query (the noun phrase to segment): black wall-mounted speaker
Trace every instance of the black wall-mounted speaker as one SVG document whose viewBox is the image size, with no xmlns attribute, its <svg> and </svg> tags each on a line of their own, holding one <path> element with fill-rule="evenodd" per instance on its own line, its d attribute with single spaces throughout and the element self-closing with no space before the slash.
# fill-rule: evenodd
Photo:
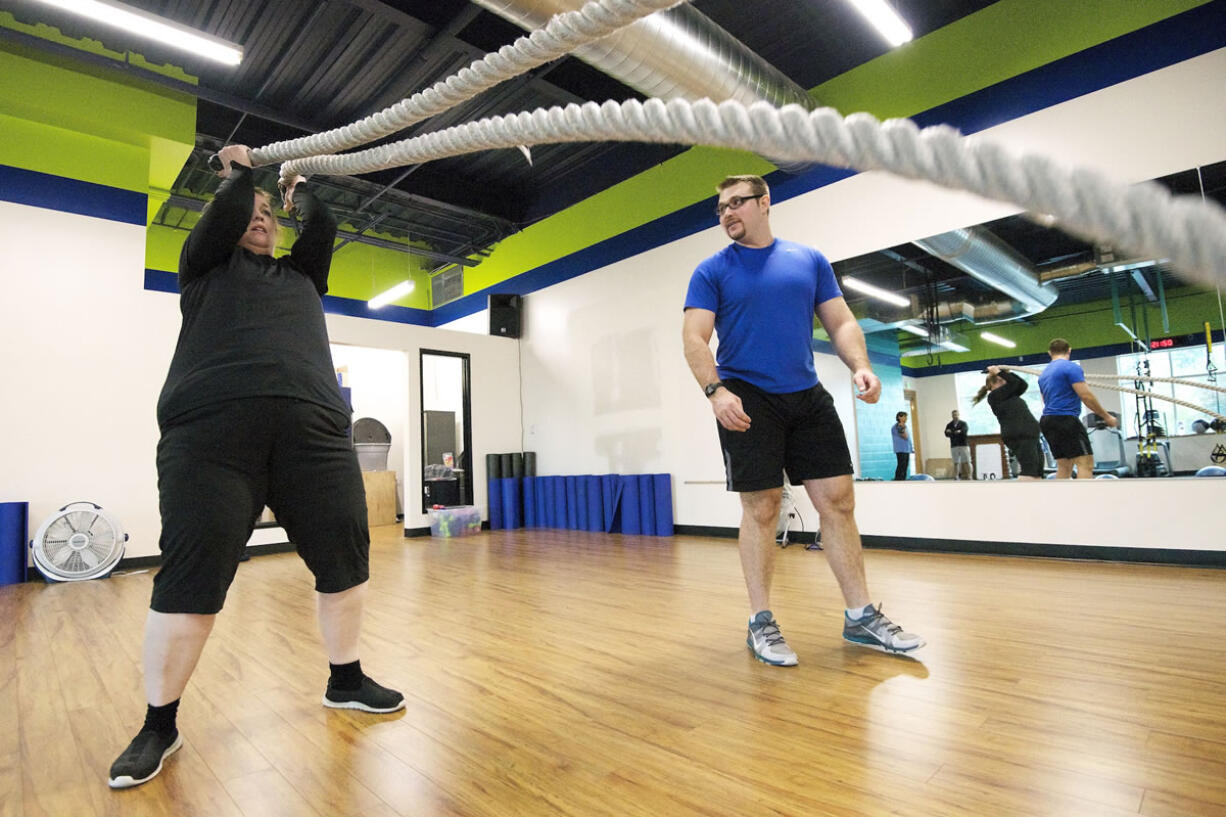
<svg viewBox="0 0 1226 817">
<path fill-rule="evenodd" d="M 488 294 L 488 307 L 490 322 L 490 334 L 504 337 L 519 338 L 521 333 L 521 317 L 523 301 L 522 296 L 514 294 Z"/>
</svg>

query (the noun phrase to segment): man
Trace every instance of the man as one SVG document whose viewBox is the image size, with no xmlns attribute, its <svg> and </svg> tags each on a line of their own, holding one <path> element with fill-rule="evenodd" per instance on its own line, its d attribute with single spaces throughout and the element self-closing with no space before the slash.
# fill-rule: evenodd
<svg viewBox="0 0 1226 817">
<path fill-rule="evenodd" d="M 954 410 L 950 413 L 952 418 L 945 428 L 945 436 L 950 439 L 951 455 L 957 480 L 971 479 L 971 451 L 967 440 L 969 429 L 968 424 L 960 419 L 959 410 Z"/>
<path fill-rule="evenodd" d="M 896 459 L 896 468 L 893 481 L 903 481 L 907 480 L 910 459 L 913 449 L 907 426 L 908 413 L 899 411 L 896 415 L 896 422 L 891 428 L 892 444 Z"/>
<path fill-rule="evenodd" d="M 1068 479 L 1076 466 L 1076 479 L 1093 479 L 1094 454 L 1085 427 L 1079 419 L 1082 404 L 1103 419 L 1110 428 L 1118 425 L 1116 418 L 1105 410 L 1088 387 L 1081 366 L 1070 361 L 1071 345 L 1063 338 L 1055 338 L 1050 342 L 1048 351 L 1051 361 L 1039 377 L 1039 387 L 1045 405 L 1040 420 L 1040 429 L 1057 463 L 1056 479 Z"/>
<path fill-rule="evenodd" d="M 262 508 L 269 505 L 315 577 L 318 620 L 331 669 L 322 704 L 384 714 L 403 708 L 403 695 L 375 683 L 362 672 L 357 650 L 367 581 L 369 541 L 362 477 L 348 436 L 349 416 L 335 377 L 320 297 L 326 292 L 336 221 L 296 176 L 284 188 L 285 209 L 300 211 L 304 226 L 289 255 L 273 259 L 278 230 L 270 195 L 254 188 L 248 148 L 236 145 L 221 149 L 223 183 L 182 247 L 179 272 L 183 325 L 157 409 L 161 434 L 157 454 L 160 503 L 162 567 L 155 578 L 145 632 L 143 658 L 147 710 L 144 726 L 111 767 L 108 785 L 120 789 L 144 783 L 160 772 L 163 760 L 183 745 L 175 723 L 179 700 L 196 665 Z"/>
<path fill-rule="evenodd" d="M 871 600 L 865 576 L 859 533 L 855 521 L 851 456 L 831 397 L 818 382 L 810 345 L 815 311 L 838 354 L 851 371 L 859 400 L 876 403 L 882 386 L 870 367 L 863 334 L 846 304 L 828 261 L 814 249 L 773 237 L 769 223 L 770 197 L 766 183 L 758 176 L 730 176 L 718 185 L 717 215 L 732 244 L 701 263 L 692 276 L 685 304 L 683 339 L 686 358 L 715 415 L 725 464 L 728 490 L 740 493 L 742 520 L 739 535 L 740 556 L 751 608 L 747 644 L 758 661 L 777 666 L 795 666 L 798 658 L 783 637 L 770 609 L 769 592 L 773 569 L 774 537 L 785 471 L 791 484 L 802 485 L 820 516 L 822 543 L 846 604 L 843 637 L 851 643 L 902 654 L 922 647 L 925 641 L 893 624 Z M 719 331 L 718 366 L 709 346 L 713 331 Z"/>
</svg>

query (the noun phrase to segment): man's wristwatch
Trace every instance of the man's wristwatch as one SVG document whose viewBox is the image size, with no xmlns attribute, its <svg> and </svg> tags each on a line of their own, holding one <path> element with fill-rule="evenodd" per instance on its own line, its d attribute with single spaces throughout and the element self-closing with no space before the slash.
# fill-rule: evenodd
<svg viewBox="0 0 1226 817">
<path fill-rule="evenodd" d="M 714 395 L 717 390 L 721 388 L 726 388 L 722 381 L 718 380 L 704 386 L 704 393 L 708 398 Z"/>
</svg>

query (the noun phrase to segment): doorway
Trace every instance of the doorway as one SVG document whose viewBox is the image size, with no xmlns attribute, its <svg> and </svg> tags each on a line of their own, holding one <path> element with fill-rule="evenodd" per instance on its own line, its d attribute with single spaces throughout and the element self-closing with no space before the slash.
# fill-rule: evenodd
<svg viewBox="0 0 1226 817">
<path fill-rule="evenodd" d="M 470 358 L 469 354 L 422 349 L 420 354 L 422 470 L 422 513 L 437 504 L 446 506 L 471 505 L 473 500 L 472 444 L 470 381 Z"/>
<path fill-rule="evenodd" d="M 918 430 L 920 426 L 918 414 L 917 393 L 911 389 L 904 389 L 904 399 L 908 402 L 910 426 L 908 430 L 913 444 L 915 461 L 911 473 L 916 474 L 925 473 L 920 437 Z"/>
</svg>

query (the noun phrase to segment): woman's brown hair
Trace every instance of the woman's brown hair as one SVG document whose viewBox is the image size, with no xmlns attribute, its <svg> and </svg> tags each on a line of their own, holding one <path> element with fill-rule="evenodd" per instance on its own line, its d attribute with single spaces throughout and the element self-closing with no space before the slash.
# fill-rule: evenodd
<svg viewBox="0 0 1226 817">
<path fill-rule="evenodd" d="M 997 382 L 1003 380 L 999 375 L 988 373 L 985 384 L 980 388 L 976 395 L 972 400 L 972 404 L 979 404 L 993 388 Z"/>
</svg>

